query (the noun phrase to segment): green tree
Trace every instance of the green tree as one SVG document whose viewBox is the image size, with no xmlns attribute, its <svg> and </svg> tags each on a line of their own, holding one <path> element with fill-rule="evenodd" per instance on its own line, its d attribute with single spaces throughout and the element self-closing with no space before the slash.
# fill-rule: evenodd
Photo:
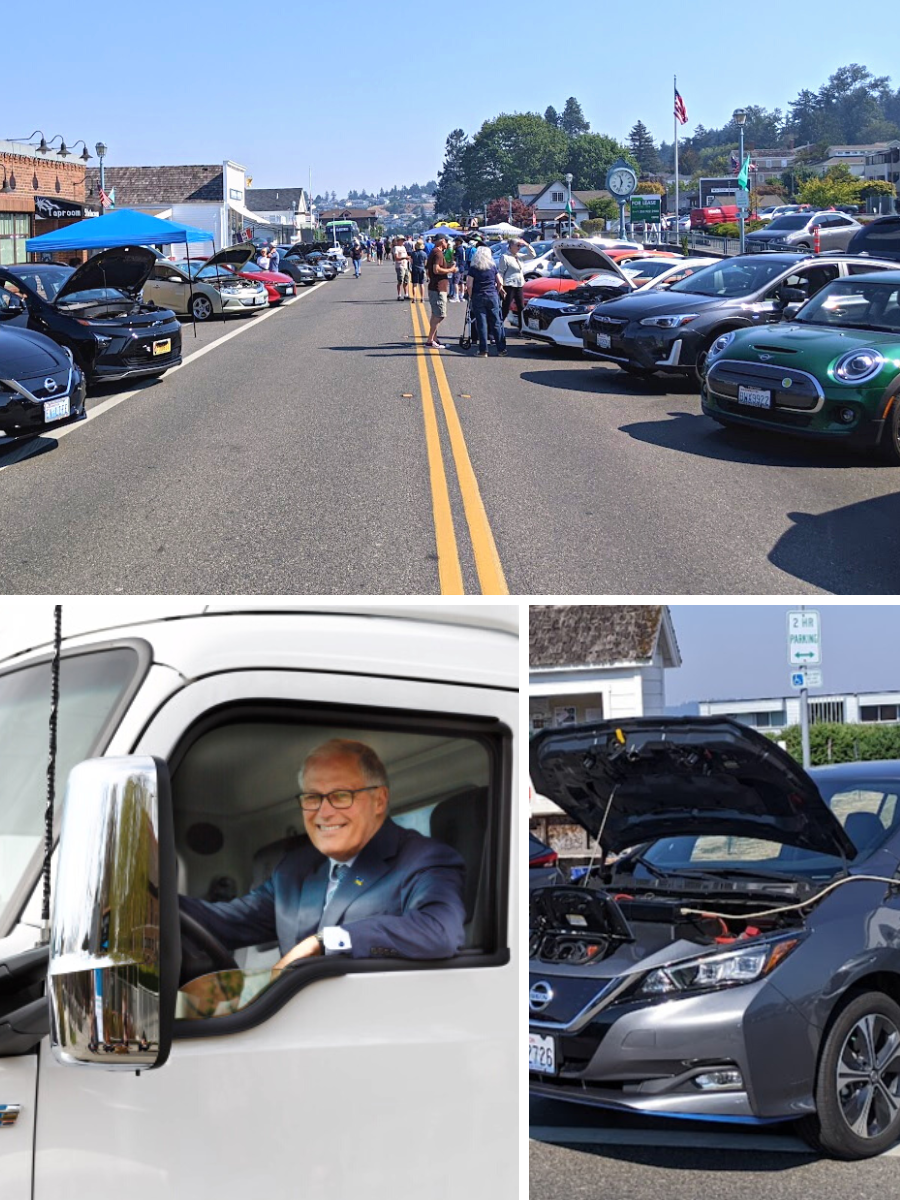
<svg viewBox="0 0 900 1200">
<path fill-rule="evenodd" d="M 636 193 L 643 194 L 653 194 L 663 196 L 666 192 L 666 188 L 660 183 L 656 181 L 639 181 L 636 187 Z"/>
<path fill-rule="evenodd" d="M 852 174 L 846 164 L 840 164 L 828 169 L 823 176 L 811 178 L 800 187 L 798 193 L 801 202 L 809 204 L 816 208 L 826 208 L 832 205 L 858 203 L 860 198 L 861 180 Z"/>
<path fill-rule="evenodd" d="M 591 218 L 595 218 L 604 220 L 615 220 L 618 216 L 618 206 L 615 200 L 610 196 L 594 198 L 588 201 L 587 205 Z M 588 222 L 583 222 L 583 228 L 587 228 Z"/>
<path fill-rule="evenodd" d="M 645 125 L 639 119 L 629 132 L 628 141 L 632 154 L 640 169 L 641 174 L 649 175 L 658 173 L 661 168 L 660 157 L 651 134 Z"/>
<path fill-rule="evenodd" d="M 462 154 L 461 167 L 464 178 L 468 208 L 474 209 L 498 196 L 516 194 L 519 182 L 548 182 L 564 173 L 570 143 L 563 131 L 551 127 L 538 113 L 504 114 L 484 123 Z"/>
<path fill-rule="evenodd" d="M 560 123 L 560 118 L 555 108 L 551 105 L 545 110 L 544 119 L 547 123 L 554 127 L 558 128 Z"/>
<path fill-rule="evenodd" d="M 566 102 L 564 109 L 559 120 L 560 127 L 568 136 L 573 137 L 590 132 L 590 126 L 584 115 L 580 104 L 575 97 L 570 97 Z"/>
<path fill-rule="evenodd" d="M 607 171 L 618 158 L 623 157 L 638 169 L 637 165 L 630 150 L 614 139 L 602 134 L 588 133 L 570 139 L 568 143 L 567 171 L 573 175 L 573 187 L 579 189 L 605 189 Z"/>
<path fill-rule="evenodd" d="M 462 129 L 455 129 L 447 136 L 444 161 L 434 192 L 435 216 L 457 216 L 466 210 L 466 184 L 463 166 L 463 157 L 468 144 L 468 138 Z"/>
</svg>

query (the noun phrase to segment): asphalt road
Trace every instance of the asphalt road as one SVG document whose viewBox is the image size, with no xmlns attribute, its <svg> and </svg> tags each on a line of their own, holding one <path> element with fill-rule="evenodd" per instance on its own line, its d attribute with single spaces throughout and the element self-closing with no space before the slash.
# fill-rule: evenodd
<svg viewBox="0 0 900 1200">
<path fill-rule="evenodd" d="M 149 386 L 109 388 L 89 398 L 91 420 L 28 443 L 0 445 L 0 508 L 4 514 L 0 585 L 6 593 L 428 594 L 432 593 L 597 594 L 888 594 L 900 591 L 900 472 L 816 447 L 722 430 L 702 416 L 694 388 L 677 382 L 637 382 L 612 368 L 512 336 L 507 359 L 478 360 L 457 347 L 464 306 L 450 305 L 443 356 L 420 349 L 423 315 L 396 301 L 392 267 L 364 264 L 361 280 L 345 274 L 256 319 L 184 328 L 185 365 Z"/>
<path fill-rule="evenodd" d="M 793 1135 L 789 1126 L 768 1127 L 765 1131 L 702 1122 L 653 1120 L 537 1100 L 531 1105 L 530 1200 L 573 1200 L 603 1196 L 615 1200 L 785 1200 L 883 1200 L 897 1193 L 898 1149 L 866 1162 L 846 1163 L 821 1158 Z"/>
</svg>

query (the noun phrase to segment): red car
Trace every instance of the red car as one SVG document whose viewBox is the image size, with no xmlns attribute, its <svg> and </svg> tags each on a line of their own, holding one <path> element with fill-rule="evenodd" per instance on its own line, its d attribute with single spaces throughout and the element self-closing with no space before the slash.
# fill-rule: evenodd
<svg viewBox="0 0 900 1200">
<path fill-rule="evenodd" d="M 584 283 L 583 279 L 573 279 L 559 263 L 548 275 L 538 279 L 526 281 L 523 290 L 523 299 L 526 305 L 532 299 L 551 291 L 561 293 L 574 289 Z M 676 260 L 680 255 L 663 251 L 654 251 L 608 248 L 602 252 L 616 264 L 622 266 L 637 260 L 662 258 Z M 604 267 L 599 263 L 594 270 L 601 271 Z M 510 310 L 516 312 L 514 303 Z"/>
<path fill-rule="evenodd" d="M 234 273 L 244 278 L 264 283 L 270 304 L 278 304 L 287 297 L 295 294 L 296 288 L 294 281 L 290 276 L 277 272 L 264 270 L 251 261 Z"/>
</svg>

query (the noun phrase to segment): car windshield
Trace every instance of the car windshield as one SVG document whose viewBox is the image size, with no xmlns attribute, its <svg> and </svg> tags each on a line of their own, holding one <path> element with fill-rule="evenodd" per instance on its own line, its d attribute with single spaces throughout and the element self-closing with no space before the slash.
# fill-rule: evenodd
<svg viewBox="0 0 900 1200">
<path fill-rule="evenodd" d="M 6 268 L 10 274 L 21 280 L 31 290 L 43 299 L 52 301 L 74 272 L 73 268 L 67 266 L 48 264 L 30 264 L 26 265 L 12 265 Z"/>
<path fill-rule="evenodd" d="M 0 773 L 0 935 L 14 915 L 8 907 L 26 873 L 36 870 L 43 838 L 51 687 L 49 662 L 0 674 L 0 743 L 3 747 L 3 769 Z M 61 795 L 69 771 L 79 761 L 102 748 L 96 742 L 137 669 L 137 652 L 125 646 L 114 649 L 62 658 L 60 669 L 60 696 L 58 713 L 57 792 Z"/>
<path fill-rule="evenodd" d="M 726 872 L 732 870 L 770 872 L 812 879 L 829 877 L 844 868 L 840 857 L 827 855 L 765 839 L 722 836 L 681 836 L 659 839 L 640 855 L 647 863 L 667 873 L 675 873 L 680 869 Z M 856 859 L 864 859 L 882 844 L 900 826 L 900 779 L 861 779 L 858 783 L 846 777 L 833 782 L 811 770 L 821 795 L 857 849 Z M 635 875 L 651 872 L 636 864 Z"/>
<path fill-rule="evenodd" d="M 191 264 L 191 272 L 194 277 L 202 279 L 211 278 L 220 278 L 224 275 L 229 275 L 237 269 L 229 266 L 226 264 L 220 263 L 211 265 L 196 264 Z"/>
<path fill-rule="evenodd" d="M 633 260 L 622 267 L 625 274 L 630 278 L 640 277 L 648 279 L 657 277 L 677 264 L 671 259 L 661 258 L 659 259 Z"/>
<path fill-rule="evenodd" d="M 900 284 L 896 282 L 868 281 L 858 277 L 835 281 L 824 288 L 805 304 L 795 318 L 796 322 L 837 327 L 866 328 L 900 332 Z"/>
<path fill-rule="evenodd" d="M 785 262 L 759 255 L 752 258 L 744 257 L 716 263 L 675 284 L 669 289 L 670 293 L 677 293 L 727 297 L 736 297 L 749 295 L 763 288 L 785 271 Z"/>
<path fill-rule="evenodd" d="M 768 230 L 783 230 L 787 231 L 803 229 L 806 226 L 811 218 L 812 214 L 808 213 L 779 214 L 768 226 Z"/>
</svg>

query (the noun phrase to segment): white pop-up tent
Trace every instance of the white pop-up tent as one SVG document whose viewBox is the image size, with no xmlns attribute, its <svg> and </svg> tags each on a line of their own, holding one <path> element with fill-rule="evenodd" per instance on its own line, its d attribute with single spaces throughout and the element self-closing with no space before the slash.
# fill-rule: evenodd
<svg viewBox="0 0 900 1200">
<path fill-rule="evenodd" d="M 483 226 L 478 232 L 482 234 L 492 235 L 496 235 L 507 238 L 523 234 L 523 229 L 514 226 L 506 222 L 501 222 L 496 224 L 488 226 Z"/>
</svg>

